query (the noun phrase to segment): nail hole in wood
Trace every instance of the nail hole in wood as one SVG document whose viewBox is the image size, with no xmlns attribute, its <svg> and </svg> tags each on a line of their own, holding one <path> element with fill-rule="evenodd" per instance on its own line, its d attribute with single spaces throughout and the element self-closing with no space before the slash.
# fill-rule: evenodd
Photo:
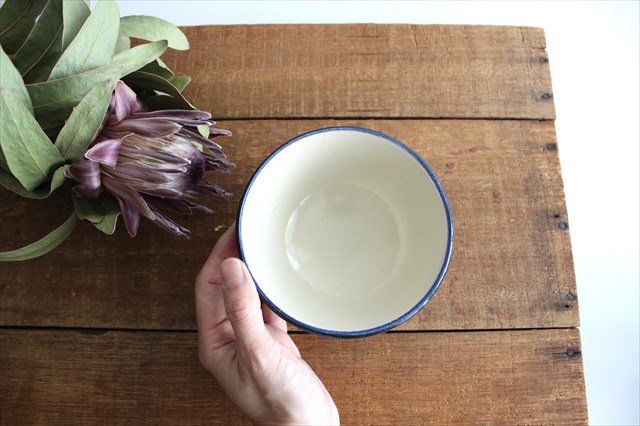
<svg viewBox="0 0 640 426">
<path fill-rule="evenodd" d="M 567 357 L 572 358 L 577 357 L 581 355 L 581 352 L 578 350 L 574 348 L 568 348 L 566 352 Z"/>
<path fill-rule="evenodd" d="M 549 59 L 548 61 L 548 58 L 544 57 L 540 57 L 539 60 L 540 63 L 548 63 Z"/>
<path fill-rule="evenodd" d="M 541 95 L 541 97 L 542 99 L 547 100 L 552 98 L 552 94 L 546 92 Z"/>
<path fill-rule="evenodd" d="M 557 149 L 557 144 L 553 143 L 548 143 L 546 146 L 546 150 L 551 151 L 553 151 Z"/>
</svg>

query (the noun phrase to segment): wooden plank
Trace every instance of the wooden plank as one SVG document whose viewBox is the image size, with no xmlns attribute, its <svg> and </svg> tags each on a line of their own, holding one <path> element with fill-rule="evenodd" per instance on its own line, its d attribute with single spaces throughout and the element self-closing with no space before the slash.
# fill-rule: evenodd
<svg viewBox="0 0 640 426">
<path fill-rule="evenodd" d="M 553 119 L 555 115 L 548 59 L 543 29 L 520 27 L 414 25 L 273 25 L 183 27 L 192 47 L 186 52 L 169 51 L 164 58 L 171 68 L 191 75 L 196 83 L 186 89 L 186 95 L 197 106 L 211 111 L 220 118 L 396 117 L 513 118 Z"/>
<path fill-rule="evenodd" d="M 0 265 L 0 325 L 23 325 L 159 329 L 195 329 L 192 281 L 221 231 L 216 231 L 216 225 L 228 225 L 233 221 L 242 190 L 254 170 L 269 152 L 285 141 L 303 132 L 332 125 L 354 125 L 378 130 L 404 141 L 424 156 L 441 179 L 452 206 L 455 225 L 454 251 L 449 272 L 436 296 L 423 311 L 402 327 L 406 330 L 419 330 L 572 327 L 578 325 L 578 310 L 567 218 L 553 122 L 527 121 L 435 120 L 260 120 L 256 121 L 233 121 L 221 124 L 234 132 L 234 137 L 223 141 L 231 159 L 240 165 L 231 175 L 220 179 L 221 183 L 236 194 L 230 202 L 213 204 L 219 213 L 211 217 L 198 215 L 182 221 L 194 232 L 191 241 L 176 240 L 145 220 L 136 239 L 128 238 L 121 225 L 115 237 L 105 236 L 86 223 L 81 224 L 70 239 L 52 253 L 33 261 Z M 0 197 L 3 224 L 0 228 L 0 248 L 6 250 L 34 240 L 64 220 L 70 210 L 68 195 L 63 191 L 46 201 L 28 201 L 3 190 Z"/>
<path fill-rule="evenodd" d="M 480 423 L 503 424 L 586 424 L 587 416 L 579 334 L 577 329 L 557 330 L 388 334 L 366 339 L 343 341 L 303 334 L 293 336 L 303 356 L 323 381 L 336 402 L 343 424 L 459 424 Z M 200 366 L 197 356 L 197 335 L 190 333 L 146 333 L 53 331 L 2 330 L 0 334 L 3 350 L 0 354 L 0 416 L 3 424 L 114 424 L 243 424 L 247 421 L 228 400 L 211 376 Z"/>
</svg>

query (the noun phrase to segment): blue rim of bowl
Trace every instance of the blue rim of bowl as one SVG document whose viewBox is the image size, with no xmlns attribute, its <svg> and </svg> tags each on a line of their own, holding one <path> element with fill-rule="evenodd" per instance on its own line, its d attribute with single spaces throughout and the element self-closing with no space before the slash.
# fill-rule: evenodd
<svg viewBox="0 0 640 426">
<path fill-rule="evenodd" d="M 236 236 L 240 255 L 255 283 L 258 292 L 263 302 L 267 304 L 272 311 L 288 322 L 303 330 L 320 335 L 339 338 L 356 338 L 370 336 L 384 332 L 396 327 L 407 321 L 426 305 L 438 289 L 447 271 L 450 261 L 453 243 L 453 224 L 450 206 L 441 184 L 433 171 L 423 158 L 405 144 L 385 134 L 369 129 L 351 126 L 336 126 L 314 130 L 300 135 L 286 142 L 269 155 L 255 171 L 246 187 L 242 196 L 236 220 L 237 224 L 237 231 Z M 283 150 L 294 143 L 313 135 L 332 131 L 355 131 L 378 136 L 392 143 L 406 151 L 423 167 L 436 187 L 441 198 L 447 219 L 448 235 L 447 246 L 442 266 L 434 282 L 423 298 L 407 312 L 395 319 L 382 325 L 364 330 L 344 331 L 325 329 L 307 324 L 292 317 L 282 310 L 267 297 L 251 272 L 251 268 L 244 255 L 242 240 L 242 216 L 246 199 L 255 180 L 266 165 Z"/>
</svg>

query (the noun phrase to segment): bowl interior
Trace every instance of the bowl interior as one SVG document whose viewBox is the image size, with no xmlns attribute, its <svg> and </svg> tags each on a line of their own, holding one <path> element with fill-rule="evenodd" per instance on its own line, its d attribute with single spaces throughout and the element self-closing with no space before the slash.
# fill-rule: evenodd
<svg viewBox="0 0 640 426">
<path fill-rule="evenodd" d="M 403 145 L 381 134 L 354 128 L 336 128 L 317 131 L 300 137 L 284 146 L 271 156 L 256 173 L 245 194 L 238 221 L 240 248 L 245 261 L 257 285 L 270 304 L 291 320 L 322 332 L 356 332 L 380 327 L 409 315 L 439 279 L 448 258 L 450 233 L 445 202 L 424 163 Z"/>
</svg>

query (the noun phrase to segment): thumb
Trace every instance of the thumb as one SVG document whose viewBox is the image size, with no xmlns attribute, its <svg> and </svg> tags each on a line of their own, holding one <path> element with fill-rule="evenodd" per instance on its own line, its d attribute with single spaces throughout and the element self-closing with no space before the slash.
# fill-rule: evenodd
<svg viewBox="0 0 640 426">
<path fill-rule="evenodd" d="M 264 324 L 260 304 L 260 300 L 254 283 L 244 265 L 238 258 L 228 258 L 221 264 L 221 271 L 223 286 L 223 294 L 226 313 L 234 332 L 238 345 L 252 351 L 263 342 L 268 333 Z"/>
</svg>

